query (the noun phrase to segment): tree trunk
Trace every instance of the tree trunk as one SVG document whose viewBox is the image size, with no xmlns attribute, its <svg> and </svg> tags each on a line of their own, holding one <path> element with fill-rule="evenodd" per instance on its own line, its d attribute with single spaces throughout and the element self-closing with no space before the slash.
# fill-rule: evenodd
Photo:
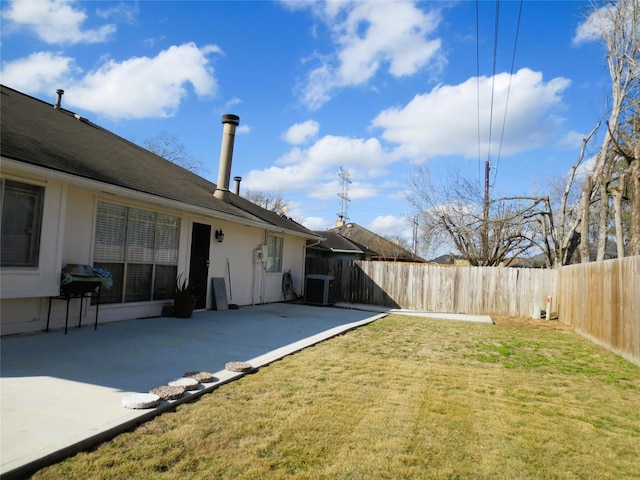
<svg viewBox="0 0 640 480">
<path fill-rule="evenodd" d="M 589 213 L 590 199 L 592 187 L 591 176 L 586 179 L 581 200 L 581 205 L 582 215 L 580 237 L 580 254 L 582 263 L 587 263 L 590 261 L 589 248 Z"/>
<path fill-rule="evenodd" d="M 631 162 L 629 169 L 629 179 L 628 189 L 631 209 L 629 239 L 629 255 L 640 255 L 640 159 L 636 156 L 635 160 Z M 636 151 L 640 150 L 636 145 Z"/>
<path fill-rule="evenodd" d="M 600 198 L 600 206 L 598 230 L 598 240 L 596 261 L 601 261 L 605 259 L 607 238 L 608 234 L 609 206 L 609 199 L 606 186 L 607 182 L 602 178 L 599 182 Z"/>
<path fill-rule="evenodd" d="M 613 195 L 614 205 L 614 212 L 615 226 L 617 249 L 617 258 L 624 258 L 624 235 L 622 221 L 622 204 L 625 188 L 625 175 L 621 174 L 619 180 L 619 184 Z"/>
</svg>

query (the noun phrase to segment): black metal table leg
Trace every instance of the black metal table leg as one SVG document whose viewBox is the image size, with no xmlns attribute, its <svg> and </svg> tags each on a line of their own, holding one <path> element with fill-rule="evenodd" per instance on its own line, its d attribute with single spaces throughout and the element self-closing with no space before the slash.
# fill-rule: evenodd
<svg viewBox="0 0 640 480">
<path fill-rule="evenodd" d="M 82 314 L 83 304 L 84 294 L 81 294 L 80 297 L 80 302 L 79 319 L 78 328 L 81 328 L 81 324 Z"/>
<path fill-rule="evenodd" d="M 45 331 L 49 332 L 50 317 L 51 311 L 52 297 L 49 297 L 49 304 L 47 322 Z"/>
<path fill-rule="evenodd" d="M 94 330 L 97 330 L 98 320 L 98 314 L 100 303 L 101 286 L 98 286 L 97 291 L 97 295 L 96 312 L 94 328 Z"/>
<path fill-rule="evenodd" d="M 70 299 L 68 296 L 66 299 L 66 308 L 65 327 L 65 335 L 67 334 L 68 326 L 69 307 Z"/>
</svg>

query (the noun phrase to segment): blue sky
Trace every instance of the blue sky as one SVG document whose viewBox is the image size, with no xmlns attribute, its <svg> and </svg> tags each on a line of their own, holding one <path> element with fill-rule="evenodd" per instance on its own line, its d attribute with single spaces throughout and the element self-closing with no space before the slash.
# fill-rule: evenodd
<svg viewBox="0 0 640 480">
<path fill-rule="evenodd" d="M 1 83 L 54 104 L 56 88 L 64 88 L 63 106 L 138 144 L 164 131 L 175 135 L 193 158 L 205 166 L 204 176 L 216 182 L 222 130 L 221 115 L 229 112 L 240 116 L 231 176 L 243 176 L 242 189 L 278 191 L 291 203 L 287 214 L 314 230 L 332 227 L 340 210 L 340 167 L 350 171 L 348 219 L 381 234 L 411 238 L 411 208 L 406 200 L 407 180 L 416 162 L 427 162 L 435 177 L 452 166 L 481 182 L 483 162 L 490 156 L 493 195 L 547 193 L 577 159 L 582 139 L 605 113 L 610 85 L 602 46 L 588 33 L 589 2 L 523 1 L 494 2 L 296 1 L 151 1 L 128 2 L 2 1 Z"/>
</svg>

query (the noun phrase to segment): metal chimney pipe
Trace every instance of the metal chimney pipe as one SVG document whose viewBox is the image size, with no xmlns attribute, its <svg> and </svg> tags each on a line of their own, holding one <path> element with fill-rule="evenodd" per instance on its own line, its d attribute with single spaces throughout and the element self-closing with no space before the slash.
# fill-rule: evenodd
<svg viewBox="0 0 640 480">
<path fill-rule="evenodd" d="M 240 183 L 242 179 L 243 178 L 239 176 L 235 176 L 234 179 L 234 189 L 233 193 L 237 195 L 240 195 Z"/>
<path fill-rule="evenodd" d="M 229 188 L 230 174 L 232 161 L 235 133 L 236 128 L 239 124 L 239 116 L 231 114 L 226 114 L 222 116 L 223 130 L 223 135 L 221 147 L 217 187 L 213 194 L 214 197 L 227 203 L 230 203 Z"/>
<path fill-rule="evenodd" d="M 54 106 L 55 109 L 57 109 L 61 108 L 61 104 L 63 93 L 64 95 L 64 90 L 62 89 L 58 89 L 56 90 L 57 96 L 56 104 Z"/>
</svg>

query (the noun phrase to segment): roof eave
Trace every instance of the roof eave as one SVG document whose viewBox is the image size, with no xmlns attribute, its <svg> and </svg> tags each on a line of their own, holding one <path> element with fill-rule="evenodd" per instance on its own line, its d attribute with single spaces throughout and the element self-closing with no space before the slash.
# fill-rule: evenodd
<svg viewBox="0 0 640 480">
<path fill-rule="evenodd" d="M 60 181 L 64 181 L 76 186 L 98 191 L 124 199 L 133 200 L 148 204 L 200 215 L 211 218 L 219 219 L 246 226 L 257 227 L 272 232 L 281 233 L 311 239 L 317 239 L 315 235 L 299 232 L 276 226 L 255 218 L 242 217 L 208 208 L 183 202 L 152 194 L 110 184 L 64 172 L 31 164 L 23 161 L 2 156 L 3 172 L 8 174 L 7 170 L 38 176 L 46 176 Z"/>
</svg>

